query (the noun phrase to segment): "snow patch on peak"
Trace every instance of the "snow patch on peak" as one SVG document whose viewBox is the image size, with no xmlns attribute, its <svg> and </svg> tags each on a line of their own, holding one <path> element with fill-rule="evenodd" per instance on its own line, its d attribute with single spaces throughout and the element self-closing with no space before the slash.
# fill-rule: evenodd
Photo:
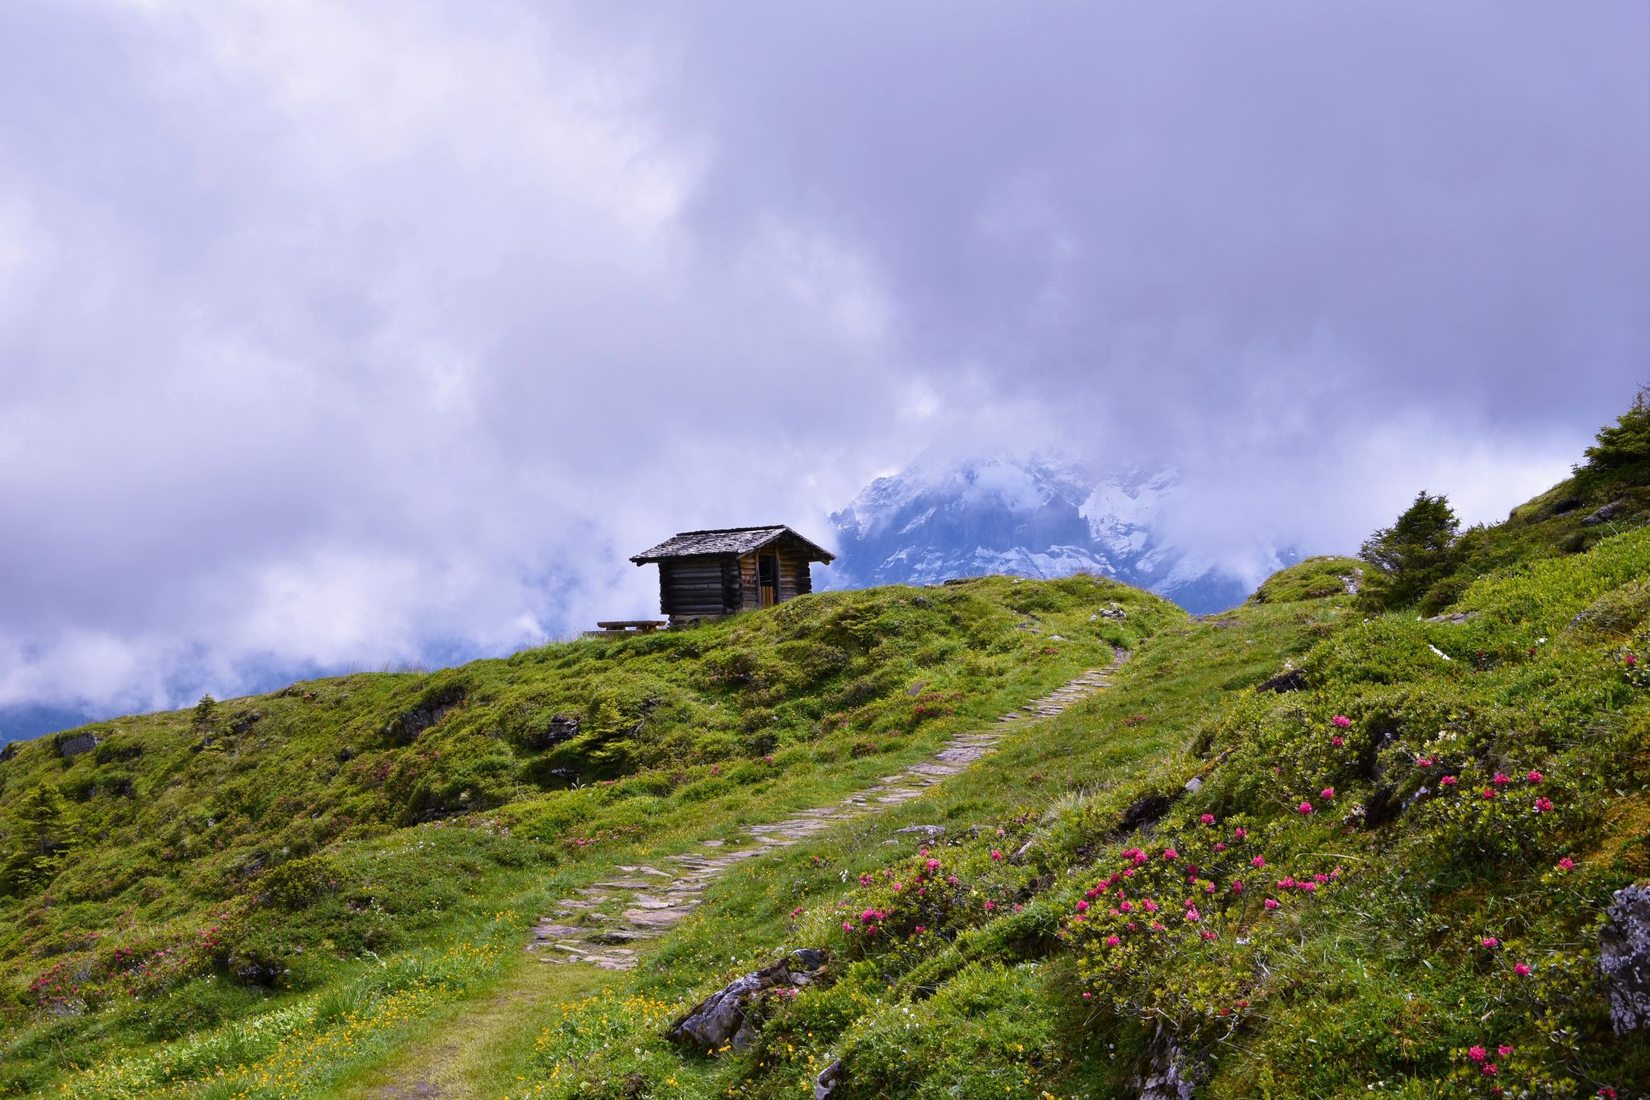
<svg viewBox="0 0 1650 1100">
<path fill-rule="evenodd" d="M 998 573 L 1047 579 L 1084 571 L 1151 588 L 1195 611 L 1219 610 L 1240 601 L 1264 575 L 1295 559 L 1291 552 L 1259 544 L 1239 562 L 1226 563 L 1173 545 L 1164 539 L 1165 518 L 1175 515 L 1182 482 L 1177 470 L 1128 468 L 1104 477 L 1092 468 L 1058 453 L 1040 452 L 1021 457 L 999 455 L 964 457 L 925 454 L 898 474 L 877 478 L 832 518 L 843 551 L 825 583 L 832 588 L 894 583 L 930 584 L 957 577 Z"/>
</svg>

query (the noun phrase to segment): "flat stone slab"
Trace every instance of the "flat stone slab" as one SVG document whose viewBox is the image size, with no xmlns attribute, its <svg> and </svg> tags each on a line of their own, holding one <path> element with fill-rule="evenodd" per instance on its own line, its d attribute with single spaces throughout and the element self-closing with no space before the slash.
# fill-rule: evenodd
<svg viewBox="0 0 1650 1100">
<path fill-rule="evenodd" d="M 678 923 L 692 912 L 692 906 L 676 908 L 626 910 L 623 916 L 634 924 L 646 928 L 660 929 L 670 927 Z"/>
<path fill-rule="evenodd" d="M 656 877 L 671 878 L 672 876 L 667 872 L 649 866 L 641 865 L 634 866 L 624 865 L 619 865 L 617 869 L 627 874 L 644 874 Z"/>
</svg>

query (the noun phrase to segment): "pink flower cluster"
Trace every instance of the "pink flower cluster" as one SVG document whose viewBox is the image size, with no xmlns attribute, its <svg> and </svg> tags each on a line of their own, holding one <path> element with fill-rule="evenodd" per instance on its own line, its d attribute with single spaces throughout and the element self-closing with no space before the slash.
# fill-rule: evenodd
<svg viewBox="0 0 1650 1100">
<path fill-rule="evenodd" d="M 1468 1049 L 1467 1056 L 1470 1061 L 1479 1066 L 1481 1074 L 1485 1076 L 1494 1077 L 1499 1073 L 1500 1067 L 1498 1063 L 1490 1060 L 1490 1052 L 1482 1046 L 1474 1045 Z M 1495 1054 L 1503 1060 L 1515 1053 L 1515 1048 L 1507 1044 L 1499 1044 L 1496 1049 Z"/>
</svg>

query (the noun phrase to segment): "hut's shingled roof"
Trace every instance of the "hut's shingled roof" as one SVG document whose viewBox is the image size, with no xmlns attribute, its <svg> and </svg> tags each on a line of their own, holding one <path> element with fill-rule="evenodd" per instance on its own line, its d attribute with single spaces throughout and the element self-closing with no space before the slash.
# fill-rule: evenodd
<svg viewBox="0 0 1650 1100">
<path fill-rule="evenodd" d="M 629 559 L 639 565 L 671 558 L 703 555 L 744 554 L 758 550 L 787 535 L 810 551 L 810 559 L 828 563 L 834 559 L 834 555 L 782 525 L 694 531 L 681 533 Z"/>
</svg>

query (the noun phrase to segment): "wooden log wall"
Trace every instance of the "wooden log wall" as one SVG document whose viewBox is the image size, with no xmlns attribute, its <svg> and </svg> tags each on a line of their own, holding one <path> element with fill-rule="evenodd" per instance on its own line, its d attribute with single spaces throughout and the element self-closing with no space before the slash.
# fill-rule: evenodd
<svg viewBox="0 0 1650 1100">
<path fill-rule="evenodd" d="M 673 624 L 695 619 L 715 618 L 743 610 L 754 610 L 760 608 L 759 554 L 777 555 L 777 596 L 779 603 L 812 592 L 810 562 L 802 548 L 781 543 L 746 555 L 707 555 L 670 559 L 660 562 L 661 612 L 669 616 Z"/>
<path fill-rule="evenodd" d="M 805 572 L 807 568 L 807 562 L 799 557 L 796 552 L 782 546 L 777 550 L 778 562 L 778 598 L 780 602 L 794 598 L 799 592 L 797 575 L 799 566 Z"/>
<path fill-rule="evenodd" d="M 661 597 L 661 611 L 674 621 L 698 618 L 711 618 L 728 614 L 741 608 L 742 586 L 738 561 L 732 555 L 720 556 L 707 555 L 669 560 L 660 563 Z"/>
<path fill-rule="evenodd" d="M 757 554 L 753 552 L 742 556 L 738 560 L 741 575 L 742 595 L 740 606 L 741 610 L 754 610 L 760 608 L 760 593 Z"/>
</svg>

